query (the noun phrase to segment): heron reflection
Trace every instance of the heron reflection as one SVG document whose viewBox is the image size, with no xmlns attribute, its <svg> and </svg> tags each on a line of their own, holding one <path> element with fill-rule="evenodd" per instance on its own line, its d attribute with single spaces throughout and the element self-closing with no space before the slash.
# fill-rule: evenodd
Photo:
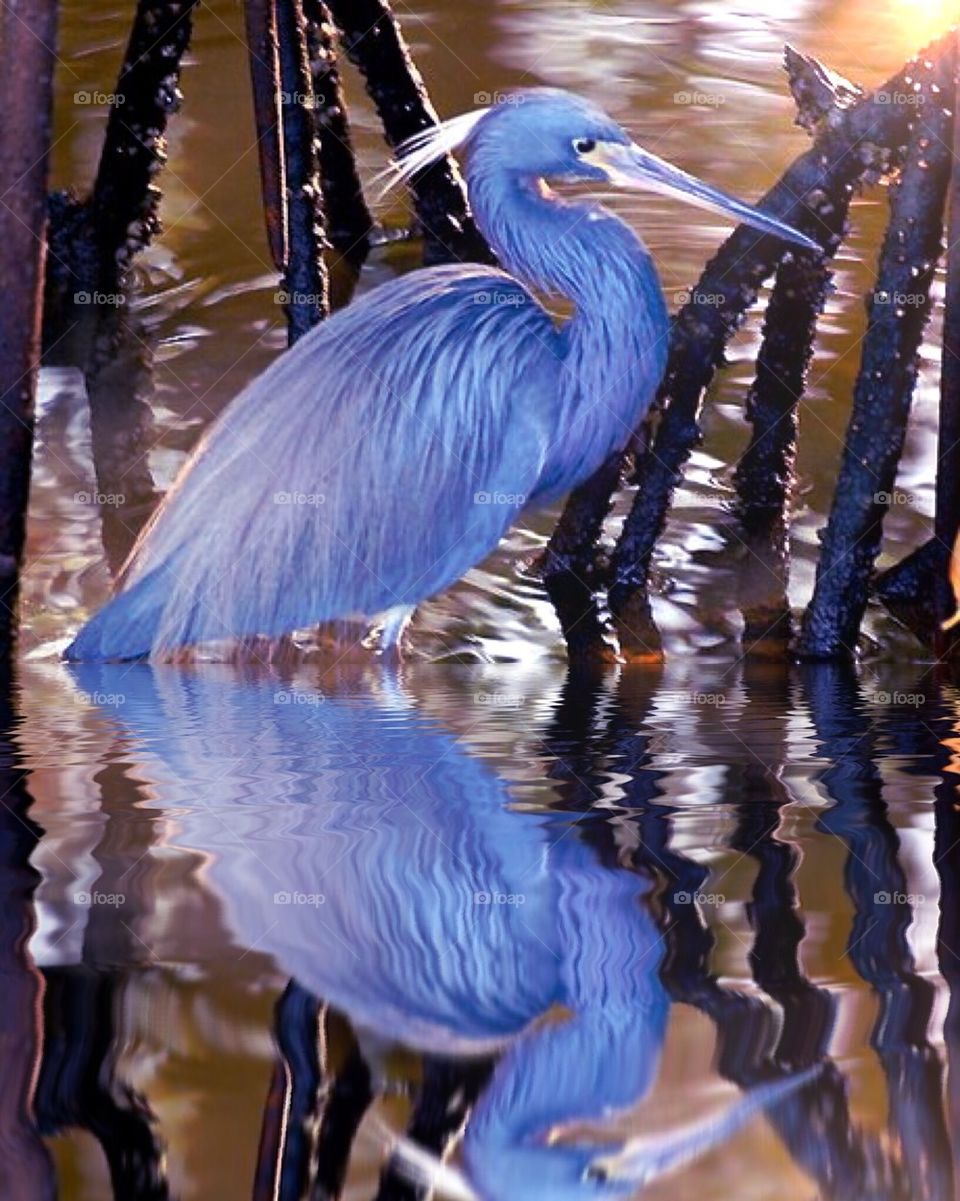
<svg viewBox="0 0 960 1201">
<path fill-rule="evenodd" d="M 602 862 L 585 833 L 605 816 L 518 809 L 503 781 L 455 737 L 417 711 L 396 688 L 374 696 L 330 696 L 269 677 L 214 668 L 194 672 L 138 665 L 76 668 L 77 681 L 91 696 L 124 694 L 120 719 L 175 830 L 174 843 L 205 855 L 208 880 L 219 895 L 236 944 L 268 952 L 297 983 L 345 1014 L 368 1047 L 399 1046 L 465 1061 L 493 1055 L 497 1062 L 465 1125 L 462 1171 L 433 1164 L 432 1184 L 482 1198 L 625 1196 L 718 1143 L 760 1108 L 804 1082 L 801 1075 L 756 1089 L 721 1117 L 708 1116 L 651 1142 L 608 1134 L 609 1122 L 654 1090 L 671 1001 L 659 977 L 664 941 L 650 901 L 652 874 Z M 394 1146 L 409 1172 L 427 1172 L 417 1148 L 402 1140 Z"/>
</svg>

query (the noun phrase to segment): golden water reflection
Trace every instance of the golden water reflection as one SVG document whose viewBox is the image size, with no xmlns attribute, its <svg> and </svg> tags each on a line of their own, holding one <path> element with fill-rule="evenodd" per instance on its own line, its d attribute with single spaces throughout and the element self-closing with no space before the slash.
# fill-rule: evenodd
<svg viewBox="0 0 960 1201">
<path fill-rule="evenodd" d="M 566 681 L 553 616 L 541 593 L 514 570 L 549 534 L 548 516 L 513 534 L 500 554 L 422 612 L 419 629 L 426 650 L 451 643 L 514 662 L 472 667 L 412 666 L 389 720 L 434 722 L 472 785 L 504 790 L 507 818 L 592 811 L 596 855 L 609 873 L 636 876 L 639 914 L 654 880 L 650 912 L 670 930 L 674 987 L 655 1088 L 621 1119 L 628 1134 L 658 1119 L 668 1126 L 739 1091 L 713 1059 L 719 1038 L 752 1003 L 792 1036 L 792 1057 L 823 1045 L 839 1073 L 831 1098 L 848 1091 L 852 1148 L 866 1146 L 894 1183 L 873 1193 L 854 1172 L 836 1195 L 947 1200 L 944 1128 L 955 1138 L 960 1114 L 953 1084 L 945 1120 L 940 1089 L 946 1059 L 958 1061 L 955 896 L 942 907 L 937 867 L 955 869 L 957 694 L 908 664 L 917 649 L 874 613 L 875 656 L 858 685 L 823 672 L 742 668 L 733 618 L 700 614 L 703 596 L 735 598 L 738 564 L 724 531 L 732 465 L 746 442 L 742 406 L 759 340 L 758 310 L 735 341 L 705 411 L 705 445 L 694 454 L 659 557 L 669 583 L 655 602 L 671 658 L 662 673 Z M 243 927 L 238 906 L 264 884 L 256 869 L 241 883 L 231 876 L 230 824 L 243 828 L 253 854 L 297 848 L 308 864 L 312 838 L 277 838 L 296 798 L 304 810 L 344 765 L 319 764 L 310 726 L 267 749 L 211 708 L 180 708 L 169 727 L 91 698 L 55 663 L 25 666 L 21 746 L 43 838 L 34 853 L 40 930 L 32 945 L 53 997 L 83 997 L 85 972 L 111 999 L 116 1076 L 146 1097 L 168 1151 L 170 1178 L 183 1201 L 230 1201 L 249 1194 L 273 1060 L 272 1009 L 293 968 L 273 934 Z M 863 85 L 878 84 L 955 15 L 951 5 L 890 0 L 798 2 L 465 0 L 427 6 L 408 0 L 398 8 L 438 107 L 445 116 L 474 106 L 477 93 L 537 82 L 571 87 L 608 106 L 645 144 L 715 183 L 755 199 L 808 141 L 794 120 L 779 62 L 785 40 Z M 118 403 L 137 393 L 152 418 L 147 457 L 158 489 L 167 486 L 204 426 L 286 341 L 261 220 L 240 6 L 213 0 L 200 9 L 164 186 L 165 234 L 143 259 L 133 313 L 136 340 L 119 374 Z M 84 383 L 69 362 L 45 370 L 25 590 L 26 649 L 65 636 L 108 590 L 97 510 L 77 499 L 92 483 Z M 810 592 L 819 529 L 830 502 L 886 203 L 880 187 L 858 199 L 823 323 L 803 412 L 792 598 L 799 606 Z M 71 103 L 78 89 L 111 89 L 125 37 L 129 5 L 64 2 L 54 172 L 57 185 L 90 183 L 104 113 Z M 644 1196 L 807 1201 L 818 1185 L 797 1143 L 763 1120 Z M 939 324 L 928 329 L 912 428 L 899 483 L 915 499 L 890 515 L 883 563 L 899 558 L 925 537 L 932 509 Z M 711 216 L 652 197 L 615 201 L 655 252 L 669 297 L 689 286 L 726 232 Z M 100 1201 L 109 1194 L 103 1154 L 91 1136 L 72 1128 L 51 1140 L 64 1201 Z M 933 1163 L 937 1185 L 911 1191 L 902 1149 L 887 1131 L 889 1098 L 916 1117 L 910 1163 Z M 345 1196 L 351 1201 L 372 1197 L 383 1153 L 370 1129 L 360 1131 Z M 354 79 L 349 85 L 363 171 L 374 174 L 385 154 L 369 104 Z M 218 785 L 204 771 L 218 765 L 231 786 L 224 825 L 199 826 L 196 814 Z M 374 254 L 359 284 L 370 288 L 413 262 L 408 248 Z M 678 872 L 724 903 L 669 910 Z M 130 898 L 121 910 L 78 912 L 75 893 L 93 889 Z M 359 670 L 342 688 L 380 711 L 390 698 Z M 380 1067 L 398 1089 L 421 1069 L 393 1051 Z M 410 1099 L 392 1097 L 384 1111 L 399 1126 Z M 914 901 L 886 908 L 875 895 L 901 892 Z"/>
</svg>

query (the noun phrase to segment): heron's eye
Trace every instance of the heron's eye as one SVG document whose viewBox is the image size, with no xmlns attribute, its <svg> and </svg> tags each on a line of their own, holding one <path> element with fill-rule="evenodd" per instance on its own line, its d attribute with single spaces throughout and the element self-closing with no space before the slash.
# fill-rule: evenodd
<svg viewBox="0 0 960 1201">
<path fill-rule="evenodd" d="M 583 155 L 588 154 L 594 150 L 597 144 L 594 139 L 586 138 L 579 138 L 573 140 L 573 147 L 577 153 Z"/>
</svg>

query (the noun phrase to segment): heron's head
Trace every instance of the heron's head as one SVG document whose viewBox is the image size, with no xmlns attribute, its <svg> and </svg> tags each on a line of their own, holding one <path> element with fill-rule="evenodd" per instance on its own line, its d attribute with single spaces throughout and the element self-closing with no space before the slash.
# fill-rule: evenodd
<svg viewBox="0 0 960 1201">
<path fill-rule="evenodd" d="M 532 177 L 550 180 L 609 182 L 610 174 L 603 156 L 623 153 L 631 144 L 631 138 L 620 125 L 599 108 L 577 95 L 557 89 L 527 89 L 505 95 L 487 110 L 476 126 L 467 144 L 472 161 L 478 158 L 501 171 L 521 177 Z"/>
<path fill-rule="evenodd" d="M 407 179 L 443 155 L 461 146 L 466 148 L 471 160 L 470 179 L 480 182 L 494 173 L 524 180 L 584 181 L 633 190 L 651 190 L 674 195 L 691 203 L 715 210 L 761 230 L 819 252 L 817 243 L 779 219 L 734 198 L 674 166 L 636 144 L 627 131 L 605 112 L 581 97 L 559 89 L 536 88 L 500 95 L 491 107 L 466 113 L 421 132 L 398 149 L 397 176 Z"/>
</svg>

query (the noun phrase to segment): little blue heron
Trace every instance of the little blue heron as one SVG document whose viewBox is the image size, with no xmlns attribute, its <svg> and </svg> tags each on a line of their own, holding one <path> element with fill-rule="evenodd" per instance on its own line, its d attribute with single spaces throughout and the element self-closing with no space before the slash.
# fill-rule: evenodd
<svg viewBox="0 0 960 1201">
<path fill-rule="evenodd" d="M 578 96 L 554 89 L 529 89 L 493 107 L 464 114 L 424 131 L 400 149 L 395 174 L 405 180 L 458 146 L 466 149 L 468 195 L 476 221 L 504 269 L 463 263 L 426 268 L 379 286 L 310 332 L 241 392 L 207 433 L 134 548 L 118 579 L 118 593 L 80 632 L 66 654 L 77 661 L 157 657 L 214 640 L 281 635 L 326 620 L 381 617 L 381 647 L 394 648 L 415 605 L 451 584 L 492 551 L 523 509 L 557 499 L 587 479 L 614 452 L 624 446 L 653 401 L 666 362 L 668 314 L 653 259 L 633 230 L 593 201 L 560 199 L 546 181 L 581 181 L 671 192 L 814 251 L 817 244 L 788 225 L 716 190 L 639 147 L 611 117 Z M 576 314 L 563 325 L 556 324 L 534 293 L 572 300 Z"/>
<path fill-rule="evenodd" d="M 671 1002 L 659 972 L 667 945 L 651 899 L 654 881 L 646 874 L 603 863 L 586 835 L 603 822 L 627 822 L 624 816 L 516 805 L 518 798 L 490 765 L 388 683 L 378 694 L 278 690 L 275 676 L 220 668 L 194 673 L 157 671 L 147 664 L 74 667 L 76 684 L 123 733 L 159 835 L 158 855 L 196 855 L 234 948 L 255 948 L 309 991 L 348 1017 L 363 1046 L 382 1056 L 397 1046 L 457 1060 L 497 1056 L 496 1068 L 472 1110 L 462 1143 L 465 1177 L 449 1195 L 468 1201 L 620 1201 L 725 1142 L 747 1121 L 810 1080 L 803 1072 L 753 1088 L 729 1108 L 698 1113 L 654 1134 L 624 1139 L 614 1121 L 657 1090 Z M 426 1152 L 406 1145 L 397 1148 L 403 1160 L 423 1164 Z M 163 897 L 151 897 L 162 923 Z"/>
</svg>

